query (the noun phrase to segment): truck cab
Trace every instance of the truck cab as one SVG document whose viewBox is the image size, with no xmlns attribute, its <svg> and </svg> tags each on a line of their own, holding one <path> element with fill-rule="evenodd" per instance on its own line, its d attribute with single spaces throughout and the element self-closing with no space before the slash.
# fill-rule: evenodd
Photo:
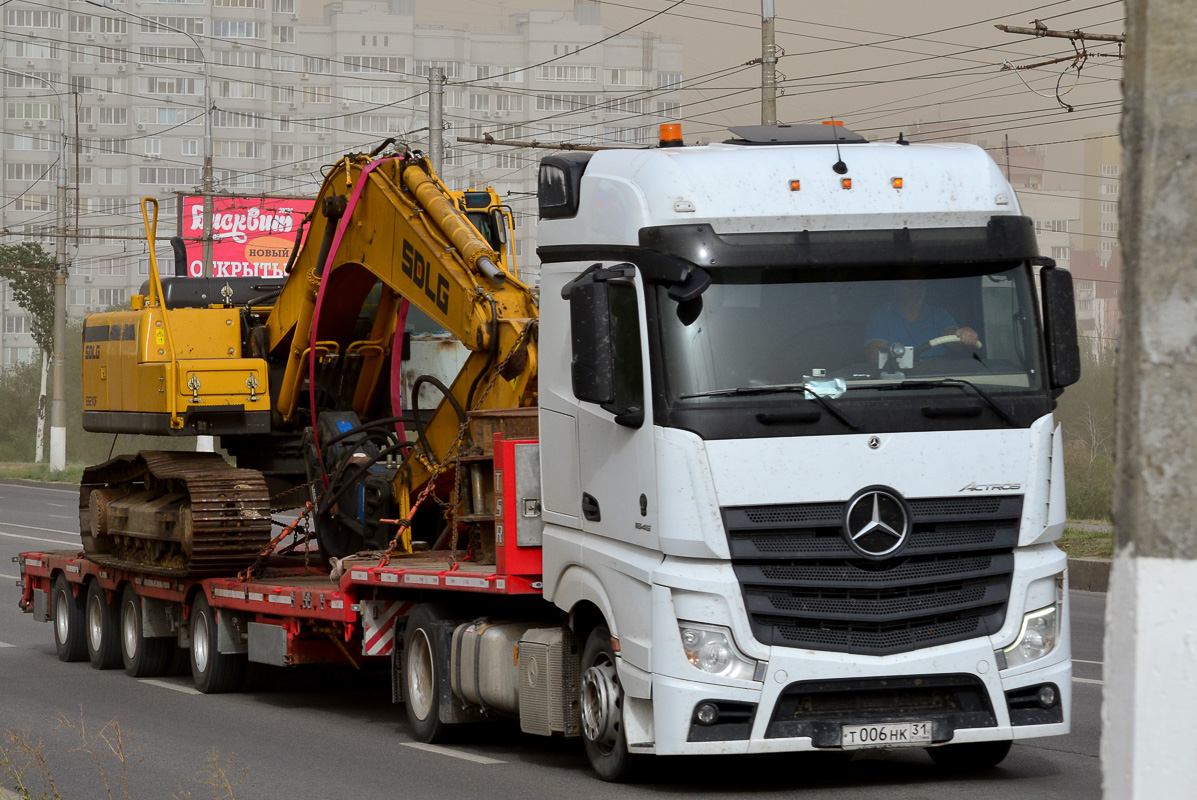
<svg viewBox="0 0 1197 800">
<path fill-rule="evenodd" d="M 541 161 L 538 253 L 543 263 L 539 383 L 545 598 L 576 618 L 599 619 L 612 638 L 608 653 L 583 657 L 583 717 L 592 764 L 616 775 L 636 753 L 707 754 L 922 746 L 944 763 L 984 764 L 1002 760 L 1012 740 L 1067 733 L 1071 682 L 1065 556 L 1055 545 L 1065 522 L 1062 442 L 1051 412 L 1059 392 L 1080 377 L 1070 276 L 1038 254 L 1032 225 L 996 164 L 977 146 L 870 142 L 836 125 L 733 129 L 734 138 L 711 146 L 553 155 Z"/>
</svg>

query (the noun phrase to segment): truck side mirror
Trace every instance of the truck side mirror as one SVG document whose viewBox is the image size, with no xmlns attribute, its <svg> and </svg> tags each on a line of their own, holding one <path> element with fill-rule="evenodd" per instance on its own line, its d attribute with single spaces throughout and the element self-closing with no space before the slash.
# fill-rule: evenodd
<svg viewBox="0 0 1197 800">
<path fill-rule="evenodd" d="M 630 284 L 612 284 L 603 279 L 593 280 L 584 279 L 572 285 L 569 289 L 573 357 L 571 371 L 573 393 L 580 401 L 596 403 L 614 416 L 614 423 L 625 427 L 640 428 L 645 419 L 638 320 L 636 313 L 636 291 Z"/>
<path fill-rule="evenodd" d="M 571 373 L 573 394 L 581 401 L 599 404 L 608 404 L 614 402 L 613 347 L 608 295 L 608 284 L 604 281 L 574 284 L 569 295 L 571 326 L 572 356 Z"/>
<path fill-rule="evenodd" d="M 1070 271 L 1054 267 L 1045 267 L 1040 273 L 1048 363 L 1049 380 L 1052 388 L 1061 389 L 1077 382 L 1081 374 L 1081 363 L 1078 342 L 1073 281 Z"/>
</svg>

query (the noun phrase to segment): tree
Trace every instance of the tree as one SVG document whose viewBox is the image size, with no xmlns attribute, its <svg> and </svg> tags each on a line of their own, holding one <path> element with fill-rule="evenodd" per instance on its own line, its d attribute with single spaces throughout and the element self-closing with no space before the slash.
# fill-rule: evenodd
<svg viewBox="0 0 1197 800">
<path fill-rule="evenodd" d="M 42 353 L 41 387 L 38 404 L 35 449 L 37 462 L 42 460 L 44 429 L 46 410 L 46 387 L 48 368 L 53 348 L 55 263 L 53 257 L 38 244 L 26 241 L 21 243 L 0 245 L 0 277 L 9 281 L 14 300 L 30 316 L 30 332 Z"/>
<path fill-rule="evenodd" d="M 0 245 L 0 278 L 8 280 L 15 302 L 30 315 L 31 335 L 43 353 L 53 353 L 54 287 L 56 267 L 54 257 L 45 251 L 40 244 L 27 241 L 21 243 Z"/>
</svg>

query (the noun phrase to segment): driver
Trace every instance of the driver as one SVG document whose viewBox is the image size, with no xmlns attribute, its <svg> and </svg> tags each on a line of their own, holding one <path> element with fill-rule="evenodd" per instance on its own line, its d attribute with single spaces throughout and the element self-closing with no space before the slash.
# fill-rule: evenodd
<svg viewBox="0 0 1197 800">
<path fill-rule="evenodd" d="M 960 338 L 960 345 L 970 348 L 974 347 L 978 339 L 978 332 L 968 327 L 958 327 L 954 318 L 945 310 L 925 303 L 926 281 L 921 279 L 898 281 L 893 299 L 872 313 L 866 332 L 865 348 L 871 363 L 876 363 L 879 353 L 893 343 L 900 343 L 909 347 L 918 347 L 940 336 L 955 335 Z M 925 351 L 922 358 L 944 356 L 944 346 L 940 345 Z"/>
</svg>

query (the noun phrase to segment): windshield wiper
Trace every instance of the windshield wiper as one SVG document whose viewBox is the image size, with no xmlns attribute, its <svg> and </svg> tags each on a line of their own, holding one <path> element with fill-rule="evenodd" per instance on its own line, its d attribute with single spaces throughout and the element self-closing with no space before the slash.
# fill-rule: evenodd
<svg viewBox="0 0 1197 800">
<path fill-rule="evenodd" d="M 849 417 L 826 397 L 815 389 L 822 389 L 812 382 L 802 383 L 740 387 L 681 395 L 681 399 L 689 399 L 710 397 L 741 396 L 781 393 L 803 392 L 806 399 L 814 401 L 840 422 L 853 430 L 860 430 L 861 426 Z"/>
<path fill-rule="evenodd" d="M 880 390 L 899 390 L 942 387 L 957 387 L 966 392 L 969 388 L 981 399 L 1004 421 L 1012 427 L 1019 427 L 1019 423 L 988 393 L 970 381 L 958 378 L 944 378 L 931 380 L 905 380 L 899 383 L 870 387 Z"/>
</svg>

